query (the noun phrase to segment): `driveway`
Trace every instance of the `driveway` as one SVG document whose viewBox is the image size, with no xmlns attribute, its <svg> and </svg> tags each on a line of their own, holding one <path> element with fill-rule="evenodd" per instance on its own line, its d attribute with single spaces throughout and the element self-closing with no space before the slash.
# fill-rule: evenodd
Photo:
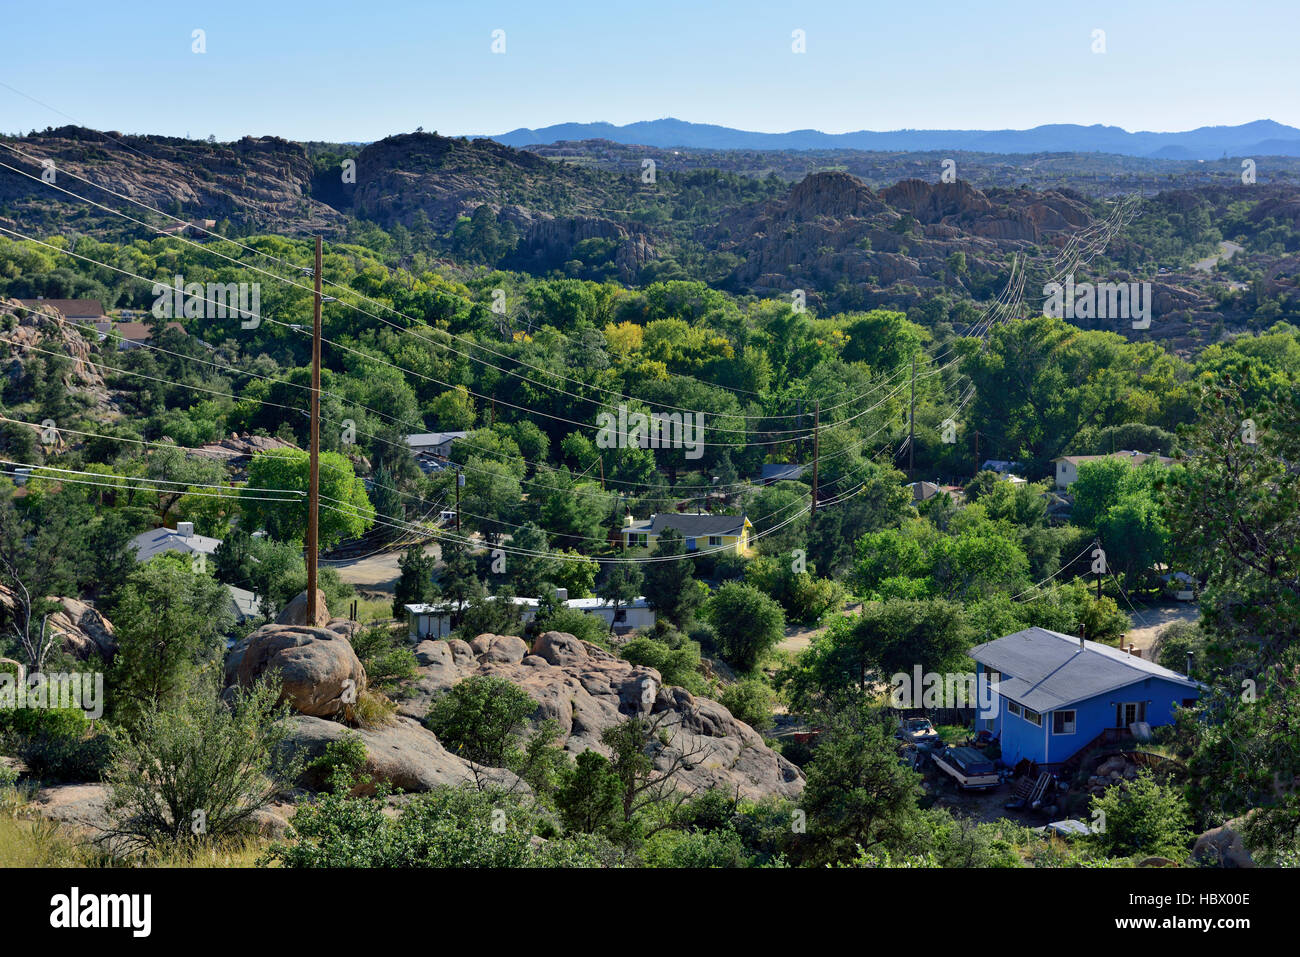
<svg viewBox="0 0 1300 957">
<path fill-rule="evenodd" d="M 1147 657 L 1157 635 L 1165 627 L 1175 621 L 1187 621 L 1194 622 L 1199 619 L 1199 607 L 1193 602 L 1170 602 L 1162 604 L 1140 607 L 1137 614 L 1130 613 L 1130 619 L 1133 627 L 1126 633 L 1122 643 L 1122 648 L 1127 649 L 1130 642 Z"/>
</svg>

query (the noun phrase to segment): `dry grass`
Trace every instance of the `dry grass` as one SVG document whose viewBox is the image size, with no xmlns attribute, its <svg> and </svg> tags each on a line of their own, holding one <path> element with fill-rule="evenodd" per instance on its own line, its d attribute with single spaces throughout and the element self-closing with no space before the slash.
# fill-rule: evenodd
<svg viewBox="0 0 1300 957">
<path fill-rule="evenodd" d="M 23 815 L 24 797 L 10 788 L 0 794 L 0 868 L 36 868 L 59 867 L 88 868 L 123 867 L 192 868 L 252 868 L 272 842 L 269 838 L 254 837 L 217 843 L 209 842 L 152 854 L 147 857 L 126 859 L 110 855 L 88 838 L 54 821 Z"/>
</svg>

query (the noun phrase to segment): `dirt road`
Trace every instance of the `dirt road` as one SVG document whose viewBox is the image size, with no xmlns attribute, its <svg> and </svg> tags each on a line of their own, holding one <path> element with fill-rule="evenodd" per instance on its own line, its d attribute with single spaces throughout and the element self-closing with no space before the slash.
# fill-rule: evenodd
<svg viewBox="0 0 1300 957">
<path fill-rule="evenodd" d="M 365 589 L 392 592 L 401 573 L 397 562 L 404 551 L 396 550 L 339 562 L 322 562 L 321 565 L 335 568 L 344 582 Z M 435 544 L 425 545 L 424 554 L 441 558 L 439 547 Z"/>
</svg>

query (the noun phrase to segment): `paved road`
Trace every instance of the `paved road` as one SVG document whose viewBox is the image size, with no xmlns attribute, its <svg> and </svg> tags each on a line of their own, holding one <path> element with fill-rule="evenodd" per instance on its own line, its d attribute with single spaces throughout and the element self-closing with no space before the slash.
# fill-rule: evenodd
<svg viewBox="0 0 1300 957">
<path fill-rule="evenodd" d="M 1230 260 L 1236 253 L 1241 251 L 1244 247 L 1236 243 L 1224 240 L 1219 243 L 1219 253 L 1193 263 L 1193 269 L 1208 273 L 1212 271 L 1220 261 Z"/>
</svg>

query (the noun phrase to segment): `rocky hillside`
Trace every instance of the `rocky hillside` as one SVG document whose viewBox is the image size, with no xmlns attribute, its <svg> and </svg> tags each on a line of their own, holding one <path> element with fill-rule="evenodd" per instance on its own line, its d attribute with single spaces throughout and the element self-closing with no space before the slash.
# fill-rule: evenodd
<svg viewBox="0 0 1300 957">
<path fill-rule="evenodd" d="M 810 303 L 849 306 L 888 304 L 906 306 L 919 300 L 927 290 L 964 289 L 982 299 L 1005 279 L 1012 253 L 1030 253 L 1094 219 L 1083 198 L 1064 192 L 992 191 L 986 194 L 961 181 L 949 184 L 907 179 L 878 193 L 847 173 L 825 172 L 810 175 L 781 198 L 741 209 L 722 220 L 709 236 L 719 249 L 734 254 L 741 261 L 726 282 L 733 289 L 781 295 L 803 288 Z M 950 259 L 955 252 L 964 255 L 964 269 L 954 266 Z"/>
<path fill-rule="evenodd" d="M 344 216 L 311 196 L 312 165 L 303 146 L 275 137 L 245 138 L 233 143 L 215 143 L 154 136 L 136 136 L 67 126 L 7 142 L 30 158 L 21 158 L 6 148 L 0 161 L 40 176 L 44 159 L 54 161 L 55 184 L 94 201 L 120 209 L 140 220 L 149 218 L 114 196 L 69 176 L 60 181 L 58 171 L 70 173 L 169 214 L 193 221 L 200 219 L 229 220 L 251 230 L 339 233 Z M 0 168 L 0 215 L 21 229 L 51 231 L 72 226 L 118 231 L 131 224 L 10 170 Z"/>
</svg>

